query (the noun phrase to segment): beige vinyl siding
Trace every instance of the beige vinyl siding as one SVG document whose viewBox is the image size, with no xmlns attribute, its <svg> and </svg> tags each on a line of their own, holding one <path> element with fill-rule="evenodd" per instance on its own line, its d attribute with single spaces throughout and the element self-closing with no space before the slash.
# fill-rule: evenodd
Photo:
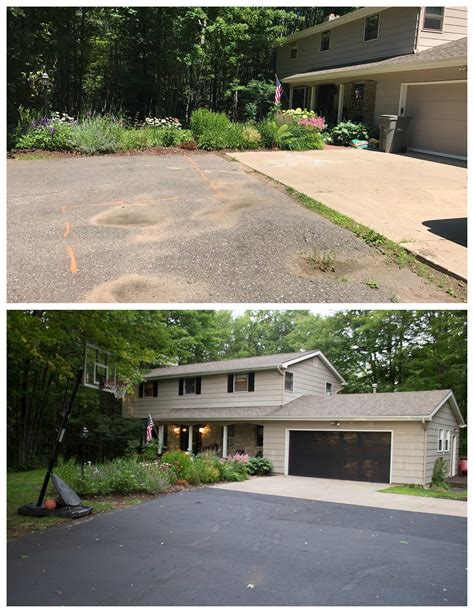
<svg viewBox="0 0 474 613">
<path fill-rule="evenodd" d="M 332 382 L 334 393 L 339 392 L 342 388 L 338 380 L 319 358 L 311 358 L 290 366 L 287 369 L 294 374 L 293 383 L 293 392 L 285 391 L 284 404 L 303 395 L 312 395 L 325 394 L 325 388 L 326 382 Z"/>
<path fill-rule="evenodd" d="M 335 21 L 328 22 L 327 26 L 331 31 L 330 50 L 320 53 L 320 32 L 295 41 L 298 49 L 297 59 L 290 59 L 290 50 L 292 43 L 288 43 L 277 49 L 277 73 L 280 79 L 293 74 L 315 70 L 385 58 L 412 53 L 415 48 L 417 22 L 419 9 L 415 7 L 399 7 L 388 9 L 380 12 L 379 25 L 379 37 L 375 40 L 364 42 L 365 17 L 343 25 L 335 27 Z"/>
<path fill-rule="evenodd" d="M 159 417 L 160 408 L 171 409 L 203 408 L 203 418 L 212 416 L 212 408 L 239 406 L 280 406 L 282 401 L 282 376 L 276 370 L 255 371 L 255 392 L 227 392 L 227 373 L 215 375 L 202 376 L 201 385 L 201 395 L 178 395 L 178 384 L 179 378 L 158 380 L 158 396 L 153 398 L 138 398 L 138 387 L 133 398 L 129 397 L 123 404 L 123 415 L 131 417 L 146 417 L 149 413 L 154 417 Z"/>
<path fill-rule="evenodd" d="M 423 484 L 424 448 L 424 431 L 420 422 L 364 422 L 343 422 L 339 430 L 392 431 L 392 458 L 391 475 L 392 483 L 406 483 Z M 263 455 L 272 461 L 275 473 L 285 474 L 285 453 L 286 429 L 326 430 L 335 429 L 333 424 L 329 422 L 293 421 L 283 422 L 264 422 L 264 442 Z"/>
<path fill-rule="evenodd" d="M 441 457 L 445 460 L 448 467 L 448 476 L 452 476 L 452 444 L 449 452 L 438 452 L 438 429 L 445 429 L 450 430 L 451 434 L 451 443 L 452 443 L 452 435 L 456 433 L 457 439 L 457 456 L 459 448 L 459 429 L 457 421 L 448 403 L 445 403 L 436 414 L 431 422 L 428 422 L 427 429 L 426 475 L 427 484 L 431 482 L 434 465 L 437 459 Z"/>
<path fill-rule="evenodd" d="M 452 67 L 450 68 L 410 71 L 382 74 L 375 74 L 370 77 L 377 81 L 376 100 L 375 104 L 374 119 L 377 124 L 381 114 L 398 114 L 400 97 L 401 83 L 407 83 L 458 80 L 466 78 L 466 72 L 460 72 L 459 67 Z"/>
<path fill-rule="evenodd" d="M 417 51 L 422 51 L 438 45 L 462 38 L 467 36 L 467 7 L 446 7 L 442 32 L 422 29 L 423 23 L 423 10 L 421 16 L 419 33 L 418 38 Z"/>
</svg>

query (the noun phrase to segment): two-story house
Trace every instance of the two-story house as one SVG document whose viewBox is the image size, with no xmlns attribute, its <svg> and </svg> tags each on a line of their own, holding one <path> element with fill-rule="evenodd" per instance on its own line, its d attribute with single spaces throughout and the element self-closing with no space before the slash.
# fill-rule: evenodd
<svg viewBox="0 0 474 613">
<path fill-rule="evenodd" d="M 409 150 L 463 159 L 467 158 L 467 8 L 443 7 L 409 7 L 375 7 L 363 8 L 339 17 L 331 15 L 326 22 L 293 34 L 277 49 L 276 68 L 280 80 L 289 86 L 289 104 L 291 108 L 306 108 L 317 111 L 334 124 L 346 120 L 361 121 L 377 125 L 381 114 L 392 114 L 411 118 L 406 141 Z"/>
<path fill-rule="evenodd" d="M 144 382 L 124 399 L 123 414 L 131 418 L 146 418 L 149 413 L 156 424 L 161 451 L 178 449 L 194 453 L 211 450 L 225 457 L 238 451 L 254 455 L 259 452 L 272 461 L 275 473 L 353 480 L 426 484 L 430 482 L 434 463 L 438 457 L 443 457 L 448 464 L 450 474 L 456 474 L 458 454 L 459 429 L 464 427 L 464 422 L 451 390 L 412 392 L 356 394 L 339 394 L 345 384 L 344 379 L 320 350 L 263 356 L 157 368 L 146 375 Z"/>
</svg>

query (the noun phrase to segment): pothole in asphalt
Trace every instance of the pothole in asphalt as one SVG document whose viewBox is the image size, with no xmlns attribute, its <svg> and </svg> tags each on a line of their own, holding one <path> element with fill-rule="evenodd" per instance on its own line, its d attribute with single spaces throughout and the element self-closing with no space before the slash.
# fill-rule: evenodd
<svg viewBox="0 0 474 613">
<path fill-rule="evenodd" d="M 123 205 L 109 209 L 93 217 L 90 222 L 94 225 L 115 226 L 146 227 L 159 223 L 155 212 L 144 206 L 137 206 Z"/>
<path fill-rule="evenodd" d="M 183 302 L 191 300 L 195 291 L 194 283 L 171 276 L 156 276 L 127 275 L 96 287 L 84 297 L 83 302 L 107 303 L 174 302 Z M 202 282 L 199 282 L 199 291 L 204 293 L 207 291 Z"/>
<path fill-rule="evenodd" d="M 314 250 L 310 252 L 297 254 L 294 264 L 294 268 L 305 276 L 329 275 L 339 277 L 350 274 L 355 275 L 362 272 L 367 273 L 374 265 L 374 258 L 370 255 L 353 254 L 352 256 L 341 256 L 330 250 Z"/>
</svg>

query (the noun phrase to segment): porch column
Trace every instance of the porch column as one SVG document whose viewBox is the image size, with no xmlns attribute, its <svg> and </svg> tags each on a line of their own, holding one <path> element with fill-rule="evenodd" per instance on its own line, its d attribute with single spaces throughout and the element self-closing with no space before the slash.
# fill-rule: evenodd
<svg viewBox="0 0 474 613">
<path fill-rule="evenodd" d="M 313 111 L 314 110 L 315 100 L 315 95 L 316 87 L 312 85 L 311 90 L 310 105 L 309 110 Z"/>
<path fill-rule="evenodd" d="M 289 108 L 292 109 L 293 107 L 293 89 L 294 88 L 290 87 L 289 92 Z"/>
<path fill-rule="evenodd" d="M 228 426 L 224 424 L 223 428 L 223 432 L 222 451 L 222 456 L 224 459 L 227 455 L 227 446 L 228 430 Z"/>
<path fill-rule="evenodd" d="M 192 451 L 193 445 L 193 425 L 189 425 L 188 428 L 189 428 L 188 433 L 188 451 L 191 455 Z"/>
<path fill-rule="evenodd" d="M 163 449 L 164 433 L 164 425 L 159 425 L 158 428 L 158 454 L 161 454 Z"/>
<path fill-rule="evenodd" d="M 337 117 L 337 123 L 341 122 L 343 118 L 343 114 L 344 92 L 344 85 L 342 82 L 339 86 L 338 106 Z"/>
</svg>

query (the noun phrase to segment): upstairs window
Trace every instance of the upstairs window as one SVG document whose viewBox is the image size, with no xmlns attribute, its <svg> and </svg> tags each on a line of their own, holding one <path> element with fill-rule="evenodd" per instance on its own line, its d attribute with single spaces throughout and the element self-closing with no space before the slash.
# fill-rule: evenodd
<svg viewBox="0 0 474 613">
<path fill-rule="evenodd" d="M 142 398 L 158 397 L 158 381 L 151 381 L 149 382 L 142 382 L 139 387 L 139 397 Z"/>
<path fill-rule="evenodd" d="M 249 373 L 228 374 L 228 393 L 241 392 L 253 392 L 255 389 L 255 372 L 247 372 Z"/>
<path fill-rule="evenodd" d="M 189 377 L 187 378 L 180 378 L 178 382 L 178 393 L 180 396 L 185 395 L 197 395 L 201 394 L 201 377 Z"/>
<path fill-rule="evenodd" d="M 332 395 L 333 393 L 333 384 L 329 382 L 326 382 L 325 387 L 325 391 L 326 395 Z"/>
<path fill-rule="evenodd" d="M 330 36 L 331 32 L 332 31 L 328 30 L 326 31 L 321 33 L 320 47 L 320 51 L 323 52 L 329 50 L 330 46 Z"/>
<path fill-rule="evenodd" d="M 235 392 L 239 392 L 243 391 L 244 392 L 248 391 L 248 375 L 246 374 L 238 374 L 234 375 L 234 390 Z"/>
<path fill-rule="evenodd" d="M 194 378 L 186 378 L 184 381 L 184 395 L 194 395 L 196 392 L 196 379 Z"/>
<path fill-rule="evenodd" d="M 364 37 L 364 41 L 369 41 L 377 39 L 379 34 L 379 15 L 378 14 L 366 17 L 365 24 Z"/>
<path fill-rule="evenodd" d="M 285 372 L 285 390 L 288 391 L 293 391 L 293 373 L 289 372 Z"/>
<path fill-rule="evenodd" d="M 442 32 L 443 28 L 444 14 L 444 7 L 427 7 L 424 9 L 423 26 L 423 30 L 430 30 Z"/>
<path fill-rule="evenodd" d="M 290 48 L 290 59 L 296 59 L 298 55 L 298 48 L 296 43 L 293 43 Z"/>
</svg>

